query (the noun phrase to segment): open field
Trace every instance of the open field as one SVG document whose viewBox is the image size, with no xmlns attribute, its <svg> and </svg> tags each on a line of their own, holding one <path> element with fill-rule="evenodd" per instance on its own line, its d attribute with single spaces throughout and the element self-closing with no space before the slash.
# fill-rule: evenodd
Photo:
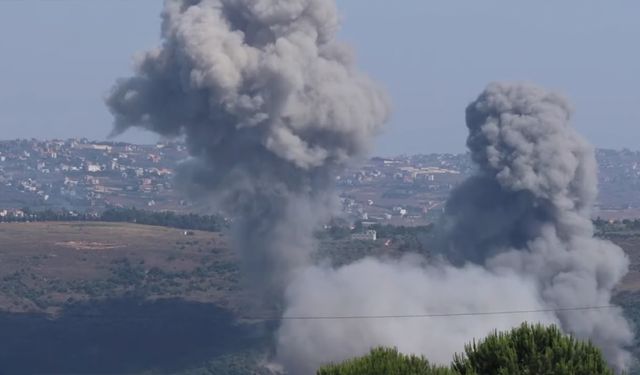
<svg viewBox="0 0 640 375">
<path fill-rule="evenodd" d="M 235 294 L 228 291 L 237 289 L 239 269 L 223 235 L 208 232 L 190 231 L 159 227 L 117 223 L 57 223 L 0 223 L 0 306 L 4 311 L 19 312 L 47 312 L 54 313 L 66 303 L 84 301 L 91 299 L 110 298 L 135 295 L 150 299 L 178 297 L 190 301 L 213 302 L 227 308 Z"/>
</svg>

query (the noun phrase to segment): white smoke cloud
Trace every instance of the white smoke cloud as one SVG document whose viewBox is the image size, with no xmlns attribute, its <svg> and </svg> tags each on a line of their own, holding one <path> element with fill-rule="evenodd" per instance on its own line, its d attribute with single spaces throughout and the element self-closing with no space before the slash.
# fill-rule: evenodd
<svg viewBox="0 0 640 375">
<path fill-rule="evenodd" d="M 468 265 L 459 268 L 444 264 L 428 265 L 421 258 L 409 257 L 401 260 L 366 259 L 337 269 L 313 267 L 299 274 L 287 291 L 288 306 L 284 316 L 355 316 L 368 315 L 381 316 L 431 313 L 436 314 L 500 311 L 511 311 L 514 306 L 528 310 L 539 310 L 545 307 L 534 280 L 516 275 L 510 271 L 492 272 L 480 266 Z M 415 318 L 311 320 L 285 320 L 278 334 L 278 358 L 292 374 L 311 374 L 323 363 L 342 360 L 365 353 L 374 345 L 395 346 L 402 352 L 424 354 L 432 361 L 443 364 L 451 363 L 453 353 L 460 352 L 470 339 L 484 337 L 495 329 L 502 330 L 517 326 L 524 320 L 534 320 L 549 324 L 559 323 L 552 313 L 470 316 L 450 316 Z"/>
<path fill-rule="evenodd" d="M 479 171 L 455 191 L 447 203 L 445 253 L 454 263 L 424 264 L 420 262 L 369 259 L 337 269 L 310 267 L 291 284 L 286 294 L 287 310 L 284 315 L 388 315 L 558 309 L 556 313 L 409 319 L 380 319 L 309 321 L 285 320 L 278 336 L 280 360 L 295 373 L 310 374 L 320 363 L 339 360 L 364 353 L 374 345 L 396 346 L 402 351 L 426 355 L 431 360 L 445 364 L 471 340 L 481 338 L 494 329 L 505 330 L 526 321 L 558 324 L 566 331 L 580 338 L 591 340 L 602 349 L 609 362 L 618 369 L 627 368 L 630 358 L 627 349 L 633 338 L 629 325 L 618 308 L 569 311 L 563 309 L 610 305 L 612 290 L 628 270 L 628 259 L 620 248 L 609 242 L 594 238 L 590 214 L 596 195 L 596 166 L 592 148 L 569 126 L 570 112 L 567 102 L 559 96 L 532 85 L 514 83 L 493 83 L 467 108 L 468 146 Z"/>
</svg>

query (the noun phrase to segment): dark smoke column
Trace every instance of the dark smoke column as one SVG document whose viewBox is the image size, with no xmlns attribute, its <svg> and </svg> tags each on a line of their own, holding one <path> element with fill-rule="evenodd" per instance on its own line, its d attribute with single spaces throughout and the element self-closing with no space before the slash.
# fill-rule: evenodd
<svg viewBox="0 0 640 375">
<path fill-rule="evenodd" d="M 120 133 L 133 126 L 149 129 L 167 137 L 185 137 L 192 158 L 180 170 L 179 181 L 195 196 L 212 200 L 236 219 L 237 245 L 262 291 L 277 297 L 294 270 L 308 263 L 308 256 L 313 247 L 312 232 L 318 223 L 328 217 L 335 206 L 332 188 L 336 174 L 348 163 L 366 153 L 372 138 L 387 119 L 389 108 L 386 95 L 365 76 L 355 69 L 350 50 L 334 39 L 339 24 L 334 0 L 167 0 L 163 11 L 162 46 L 148 52 L 138 61 L 135 76 L 118 82 L 106 102 L 115 117 L 115 132 Z"/>
<path fill-rule="evenodd" d="M 609 242 L 594 238 L 591 216 L 597 193 L 597 171 L 593 148 L 570 127 L 571 109 L 564 98 L 535 86 L 516 83 L 493 83 L 467 109 L 466 116 L 469 135 L 467 142 L 473 161 L 478 165 L 478 172 L 453 193 L 447 204 L 447 216 L 450 231 L 449 252 L 456 261 L 480 264 L 495 272 L 512 271 L 536 281 L 542 300 L 551 308 L 599 306 L 610 305 L 612 290 L 628 270 L 628 259 L 620 248 Z M 633 337 L 628 323 L 617 308 L 575 312 L 559 312 L 558 317 L 565 331 L 590 339 L 602 349 L 612 364 L 624 369 L 630 358 L 626 349 Z"/>
</svg>

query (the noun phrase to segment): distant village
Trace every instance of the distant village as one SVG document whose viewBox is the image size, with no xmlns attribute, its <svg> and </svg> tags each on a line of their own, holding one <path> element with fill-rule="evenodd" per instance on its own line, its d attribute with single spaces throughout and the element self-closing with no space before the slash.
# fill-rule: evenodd
<svg viewBox="0 0 640 375">
<path fill-rule="evenodd" d="M 135 207 L 153 211 L 174 211 L 180 213 L 208 213 L 212 208 L 191 202 L 175 188 L 174 176 L 177 165 L 188 157 L 186 146 L 178 142 L 159 143 L 155 145 L 139 145 L 117 142 L 93 142 L 86 139 L 46 140 L 22 140 L 0 141 L 0 217 L 25 215 L 25 210 L 67 210 L 71 213 L 100 213 L 106 209 Z M 468 154 L 430 154 L 384 158 L 374 157 L 356 168 L 350 168 L 337 177 L 336 183 L 345 217 L 352 222 L 359 221 L 365 224 L 386 224 L 410 226 L 423 225 L 434 221 L 445 209 L 444 204 L 451 190 L 472 173 L 474 167 Z M 599 180 L 600 194 L 595 214 L 604 218 L 625 218 L 640 217 L 640 152 L 634 151 L 597 150 L 596 154 L 600 170 Z M 364 231 L 363 236 L 375 236 Z"/>
<path fill-rule="evenodd" d="M 177 162 L 186 157 L 185 146 L 177 144 L 161 144 L 150 146 L 143 146 L 121 143 L 97 143 L 82 139 L 48 141 L 22 140 L 0 142 L 0 215 L 26 207 L 34 210 L 62 208 L 79 211 L 102 210 L 106 207 L 125 207 L 132 206 L 154 208 L 158 203 L 158 209 L 179 209 L 182 202 L 174 191 L 172 178 Z"/>
</svg>

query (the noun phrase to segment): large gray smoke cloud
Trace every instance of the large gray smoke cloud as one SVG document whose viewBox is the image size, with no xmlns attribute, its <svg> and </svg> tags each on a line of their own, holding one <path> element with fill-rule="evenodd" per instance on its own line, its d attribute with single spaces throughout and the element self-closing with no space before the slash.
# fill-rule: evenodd
<svg viewBox="0 0 640 375">
<path fill-rule="evenodd" d="M 416 256 L 399 260 L 368 259 L 337 269 L 310 265 L 309 255 L 313 248 L 312 231 L 334 212 L 332 186 L 336 174 L 347 164 L 365 154 L 371 140 L 388 116 L 389 106 L 382 91 L 355 69 L 349 49 L 334 40 L 338 19 L 333 0 L 167 0 L 162 25 L 163 45 L 139 58 L 136 76 L 117 82 L 107 102 L 116 119 L 116 133 L 138 125 L 168 137 L 185 137 L 192 159 L 181 167 L 179 181 L 196 196 L 212 199 L 236 217 L 237 245 L 263 293 L 284 303 L 287 315 L 387 315 L 594 306 L 609 304 L 612 289 L 627 270 L 627 260 L 620 248 L 594 238 L 589 216 L 595 196 L 595 165 L 591 148 L 569 127 L 569 107 L 561 97 L 531 86 L 516 84 L 493 84 L 467 109 L 468 144 L 480 172 L 456 191 L 448 203 L 446 259 L 430 263 Z M 375 345 L 396 345 L 403 351 L 425 354 L 435 361 L 446 362 L 471 339 L 483 336 L 494 329 L 506 329 L 526 320 L 560 324 L 566 331 L 595 341 L 617 367 L 624 367 L 629 357 L 624 348 L 632 339 L 629 327 L 618 309 L 551 314 L 381 320 L 284 321 L 278 335 L 278 361 L 295 374 L 311 373 L 320 363 L 360 354 Z"/>
<path fill-rule="evenodd" d="M 420 259 L 396 261 L 369 259 L 338 269 L 315 267 L 300 275 L 287 292 L 288 315 L 394 315 L 451 312 L 455 313 L 515 310 L 560 309 L 570 307 L 605 306 L 610 304 L 612 290 L 627 271 L 628 261 L 623 251 L 612 243 L 594 238 L 590 214 L 596 195 L 596 166 L 592 148 L 569 126 L 570 110 L 564 98 L 531 85 L 496 83 L 491 85 L 467 108 L 468 146 L 479 171 L 453 193 L 447 205 L 445 253 L 451 261 L 424 265 Z M 487 334 L 494 329 L 505 329 L 525 321 L 555 323 L 578 337 L 591 340 L 603 350 L 610 363 L 620 369 L 626 367 L 630 358 L 625 348 L 632 342 L 632 332 L 620 309 L 598 309 L 587 311 L 564 311 L 542 314 L 382 320 L 286 321 L 279 332 L 281 360 L 298 373 L 309 373 L 321 362 L 361 354 L 373 345 L 396 345 L 402 351 L 425 354 L 434 361 L 447 363 L 454 352 L 461 351 L 464 343 Z"/>
<path fill-rule="evenodd" d="M 569 126 L 570 110 L 566 101 L 558 95 L 530 85 L 497 83 L 489 86 L 479 98 L 467 108 L 468 144 L 473 159 L 480 169 L 478 175 L 461 186 L 449 200 L 448 211 L 453 223 L 453 233 L 465 235 L 452 236 L 453 250 L 462 253 L 463 257 L 495 269 L 509 269 L 535 278 L 546 305 L 555 308 L 566 306 L 601 306 L 610 304 L 612 290 L 628 270 L 628 259 L 620 248 L 609 242 L 594 238 L 591 213 L 597 194 L 597 169 L 593 149 Z M 624 347 L 633 339 L 628 324 L 619 309 L 591 311 L 586 313 L 558 313 L 562 328 L 582 338 L 589 338 L 604 351 L 610 362 L 622 368 L 629 359 Z"/>
<path fill-rule="evenodd" d="M 313 267 L 300 274 L 287 290 L 287 316 L 382 316 L 510 311 L 515 308 L 537 310 L 544 309 L 545 305 L 534 281 L 526 277 L 521 277 L 508 270 L 496 272 L 474 265 L 467 265 L 460 268 L 441 263 L 428 265 L 420 257 L 409 257 L 399 260 L 366 259 L 337 269 Z M 278 358 L 292 374 L 312 374 L 322 363 L 338 361 L 365 353 L 373 346 L 396 346 L 402 352 L 423 354 L 436 363 L 449 364 L 454 353 L 460 352 L 471 339 L 484 337 L 495 329 L 504 330 L 517 326 L 523 321 L 537 321 L 547 324 L 557 324 L 558 320 L 552 313 L 530 314 L 378 319 L 310 320 L 285 320 L 278 334 Z"/>
<path fill-rule="evenodd" d="M 350 50 L 334 39 L 339 24 L 334 1 L 319 0 L 169 0 L 165 3 L 162 31 L 163 45 L 143 55 L 137 64 L 137 75 L 117 83 L 107 102 L 116 120 L 116 134 L 132 126 L 142 126 L 165 136 L 185 136 L 192 159 L 181 168 L 179 181 L 198 196 L 205 195 L 215 200 L 237 219 L 237 245 L 263 292 L 276 296 L 297 267 L 308 264 L 309 253 L 312 249 L 312 232 L 318 223 L 328 218 L 335 206 L 331 192 L 335 176 L 348 162 L 365 155 L 372 137 L 386 120 L 389 108 L 386 95 L 354 67 Z"/>
</svg>

